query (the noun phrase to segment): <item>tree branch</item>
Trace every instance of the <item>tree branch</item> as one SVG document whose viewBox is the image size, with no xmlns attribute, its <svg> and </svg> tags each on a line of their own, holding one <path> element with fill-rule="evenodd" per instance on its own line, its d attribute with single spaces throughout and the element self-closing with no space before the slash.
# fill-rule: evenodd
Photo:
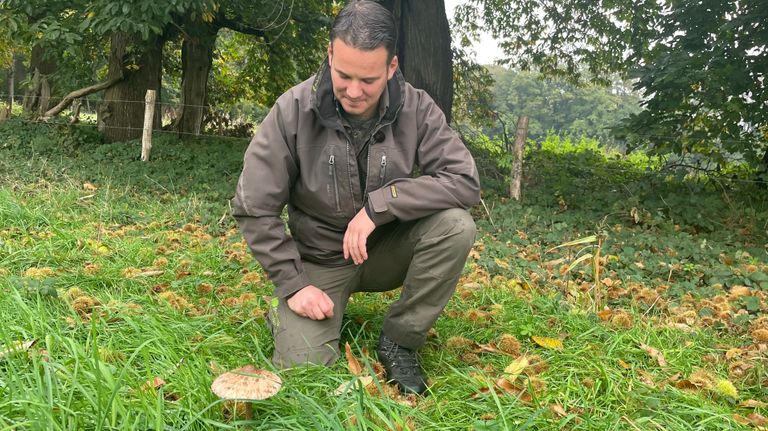
<svg viewBox="0 0 768 431">
<path fill-rule="evenodd" d="M 266 39 L 266 34 L 263 30 L 249 26 L 245 24 L 239 20 L 235 19 L 230 19 L 223 16 L 217 16 L 216 22 L 219 26 L 228 28 L 241 33 L 246 34 L 258 36 L 262 37 Z"/>
<path fill-rule="evenodd" d="M 58 114 L 71 104 L 76 99 L 111 87 L 123 80 L 123 76 L 118 76 L 104 82 L 73 91 L 63 98 L 61 102 L 53 108 L 49 110 L 43 115 L 43 119 L 47 119 Z"/>
</svg>

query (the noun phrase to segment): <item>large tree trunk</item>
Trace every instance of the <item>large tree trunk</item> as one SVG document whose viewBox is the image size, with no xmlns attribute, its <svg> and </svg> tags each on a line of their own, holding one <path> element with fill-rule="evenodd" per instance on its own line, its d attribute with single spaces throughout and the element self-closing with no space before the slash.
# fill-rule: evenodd
<svg viewBox="0 0 768 431">
<path fill-rule="evenodd" d="M 23 105 L 24 110 L 28 112 L 36 112 L 41 115 L 48 110 L 48 104 L 51 92 L 50 83 L 48 77 L 56 71 L 57 65 L 55 60 L 46 55 L 45 49 L 39 45 L 35 45 L 32 49 L 30 64 L 30 72 L 34 75 L 30 85 L 25 93 Z"/>
<path fill-rule="evenodd" d="M 99 108 L 99 128 L 108 142 L 116 142 L 139 138 L 142 134 L 144 114 L 144 100 L 147 89 L 151 89 L 160 92 L 162 72 L 162 52 L 163 38 L 154 38 L 141 44 L 131 45 L 133 39 L 121 32 L 114 32 L 111 37 L 111 47 L 107 82 L 123 74 L 123 80 L 106 90 L 103 103 Z M 154 121 L 154 127 L 158 130 L 161 126 L 161 109 L 156 106 Z M 130 45 L 140 51 L 136 54 L 130 56 L 127 49 Z"/>
<path fill-rule="evenodd" d="M 192 137 L 200 134 L 205 113 L 207 109 L 207 84 L 212 62 L 213 51 L 217 35 L 217 28 L 205 23 L 190 23 L 184 27 L 186 32 L 182 46 L 182 79 L 181 100 L 174 128 L 182 138 Z"/>
<path fill-rule="evenodd" d="M 414 86 L 425 90 L 436 102 L 443 111 L 450 123 L 453 100 L 453 64 L 450 30 L 445 10 L 444 0 L 381 0 L 382 4 L 393 12 L 399 29 L 399 39 L 397 52 L 399 63 L 407 81 Z"/>
</svg>

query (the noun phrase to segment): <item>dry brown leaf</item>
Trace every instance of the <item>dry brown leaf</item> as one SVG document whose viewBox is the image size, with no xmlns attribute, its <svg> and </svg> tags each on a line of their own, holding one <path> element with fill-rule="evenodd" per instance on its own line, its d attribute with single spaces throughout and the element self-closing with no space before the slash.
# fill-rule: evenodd
<svg viewBox="0 0 768 431">
<path fill-rule="evenodd" d="M 644 370 L 639 370 L 637 371 L 639 378 L 639 380 L 646 385 L 650 387 L 656 387 L 656 383 L 652 375 L 646 371 Z"/>
<path fill-rule="evenodd" d="M 14 343 L 10 346 L 4 350 L 0 350 L 0 361 L 4 358 L 13 354 L 28 350 L 37 343 L 37 339 L 27 341 Z"/>
<path fill-rule="evenodd" d="M 768 418 L 756 413 L 750 413 L 747 417 L 747 418 L 753 426 L 761 427 L 765 427 L 768 422 Z"/>
<path fill-rule="evenodd" d="M 475 351 L 478 352 L 482 352 L 502 354 L 509 356 L 515 356 L 502 350 L 497 347 L 495 343 L 492 342 L 487 344 L 477 344 Z"/>
<path fill-rule="evenodd" d="M 768 407 L 768 403 L 766 403 L 762 401 L 750 399 L 748 400 L 742 401 L 739 405 L 740 407 L 751 408 L 764 408 Z"/>
<path fill-rule="evenodd" d="M 744 425 L 750 425 L 750 420 L 745 417 L 741 415 L 737 414 L 733 414 L 733 419 L 738 423 Z"/>
<path fill-rule="evenodd" d="M 603 321 L 607 321 L 611 318 L 613 314 L 612 310 L 606 308 L 602 310 L 597 313 L 598 317 Z"/>
<path fill-rule="evenodd" d="M 359 377 L 355 377 L 351 380 L 343 383 L 335 390 L 334 395 L 339 396 L 344 395 L 350 392 L 359 388 L 363 388 L 368 389 L 371 385 L 375 386 L 373 377 L 369 376 L 363 376 Z"/>
<path fill-rule="evenodd" d="M 525 356 L 521 356 L 514 361 L 504 369 L 505 377 L 508 381 L 513 383 L 516 380 L 529 364 L 529 359 Z"/>
<path fill-rule="evenodd" d="M 152 389 L 156 390 L 165 385 L 166 383 L 161 377 L 157 376 L 154 377 L 154 378 L 144 383 L 141 388 L 142 391 L 146 391 Z"/>
<path fill-rule="evenodd" d="M 618 359 L 618 362 L 620 366 L 624 369 L 630 369 L 631 367 L 631 365 L 630 365 L 626 362 L 621 359 Z"/>
<path fill-rule="evenodd" d="M 642 350 L 649 354 L 652 358 L 656 360 L 660 367 L 664 367 L 668 365 L 665 359 L 663 354 L 658 350 L 654 348 L 643 343 L 641 343 L 640 346 Z"/>
<path fill-rule="evenodd" d="M 345 345 L 345 353 L 348 364 L 349 371 L 354 375 L 361 375 L 363 369 L 356 357 L 352 354 L 351 348 L 348 342 Z"/>
<path fill-rule="evenodd" d="M 567 413 L 563 407 L 559 404 L 552 404 L 549 406 L 551 411 L 558 417 L 562 418 L 567 416 Z"/>
<path fill-rule="evenodd" d="M 505 378 L 499 378 L 495 383 L 496 387 L 503 390 L 505 393 L 517 396 L 520 392 L 520 388 L 517 387 Z"/>
</svg>

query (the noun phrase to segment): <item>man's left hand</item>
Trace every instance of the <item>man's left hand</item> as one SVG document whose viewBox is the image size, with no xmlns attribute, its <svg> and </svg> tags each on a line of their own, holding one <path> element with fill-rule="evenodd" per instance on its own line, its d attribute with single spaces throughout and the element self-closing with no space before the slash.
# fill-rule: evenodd
<svg viewBox="0 0 768 431">
<path fill-rule="evenodd" d="M 367 237 L 375 230 L 375 226 L 363 207 L 349 223 L 343 239 L 343 250 L 345 259 L 351 258 L 356 265 L 360 265 L 368 258 L 366 246 Z"/>
</svg>

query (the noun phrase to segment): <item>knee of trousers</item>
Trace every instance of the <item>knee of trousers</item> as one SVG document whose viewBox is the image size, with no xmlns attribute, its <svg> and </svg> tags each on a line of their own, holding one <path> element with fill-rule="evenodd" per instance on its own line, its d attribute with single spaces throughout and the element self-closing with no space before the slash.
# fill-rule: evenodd
<svg viewBox="0 0 768 431">
<path fill-rule="evenodd" d="M 476 232 L 476 226 L 474 221 L 468 211 L 460 208 L 453 208 L 440 211 L 430 216 L 423 221 L 429 226 L 422 239 L 427 241 L 439 238 L 450 243 L 451 248 L 455 247 L 457 251 L 466 249 L 467 253 L 474 243 Z"/>
<path fill-rule="evenodd" d="M 340 353 L 337 344 L 327 343 L 320 346 L 301 348 L 281 348 L 276 345 L 273 354 L 272 362 L 275 367 L 283 369 L 300 366 L 318 365 L 329 366 L 335 363 L 340 358 Z"/>
</svg>

